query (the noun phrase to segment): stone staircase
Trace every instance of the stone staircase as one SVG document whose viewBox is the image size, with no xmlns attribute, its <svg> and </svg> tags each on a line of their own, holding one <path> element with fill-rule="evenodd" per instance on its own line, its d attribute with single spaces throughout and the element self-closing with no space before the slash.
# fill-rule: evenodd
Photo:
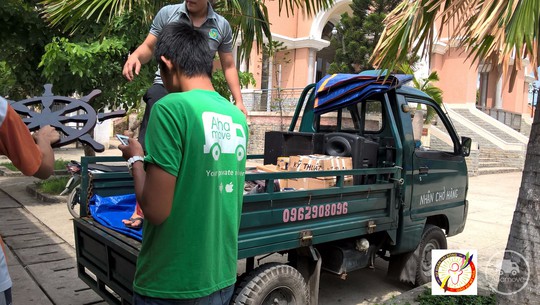
<svg viewBox="0 0 540 305">
<path fill-rule="evenodd" d="M 527 137 L 473 107 L 454 107 L 446 105 L 449 115 L 453 122 L 460 136 L 466 136 L 472 138 L 474 143 L 478 146 L 478 156 L 476 160 L 477 172 L 478 175 L 522 171 L 525 158 L 526 149 L 528 141 Z"/>
</svg>

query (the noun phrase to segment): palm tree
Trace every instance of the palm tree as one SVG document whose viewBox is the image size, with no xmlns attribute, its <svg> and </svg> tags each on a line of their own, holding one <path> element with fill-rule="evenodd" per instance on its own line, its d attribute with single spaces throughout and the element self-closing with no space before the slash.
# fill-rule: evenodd
<svg viewBox="0 0 540 305">
<path fill-rule="evenodd" d="M 44 0 L 40 3 L 44 6 L 43 15 L 54 26 L 61 26 L 66 31 L 72 32 L 77 31 L 84 20 L 97 20 L 105 19 L 112 22 L 112 17 L 120 15 L 127 11 L 131 11 L 134 6 L 144 11 L 149 23 L 153 18 L 154 14 L 163 6 L 167 4 L 179 3 L 181 0 L 172 1 L 130 0 Z M 271 42 L 271 35 L 267 8 L 264 0 L 224 0 L 216 1 L 210 0 L 215 10 L 229 21 L 233 30 L 235 39 L 242 33 L 241 55 L 249 56 L 254 41 L 258 49 L 262 46 L 265 37 Z M 309 16 L 320 11 L 328 8 L 333 4 L 333 0 L 279 0 L 279 8 L 280 12 L 284 10 L 288 14 L 292 14 L 296 11 L 300 11 Z"/>
<path fill-rule="evenodd" d="M 451 27 L 453 34 L 450 42 L 465 48 L 469 55 L 485 64 L 499 65 L 503 67 L 503 74 L 510 75 L 510 88 L 512 88 L 517 71 L 522 67 L 522 60 L 528 57 L 533 67 L 537 67 L 540 53 L 539 39 L 540 25 L 540 0 L 425 0 L 413 1 L 405 0 L 387 17 L 385 30 L 372 57 L 373 64 L 383 69 L 393 69 L 397 63 L 403 62 L 409 54 L 416 54 L 420 51 L 428 52 L 435 41 L 436 33 L 441 33 L 444 27 Z M 522 291 L 507 295 L 498 294 L 501 304 L 540 304 L 540 235 L 540 140 L 540 112 L 536 111 L 527 151 L 521 186 L 507 245 L 507 250 L 521 253 L 529 264 L 530 276 L 528 284 Z M 517 281 L 499 282 L 499 291 L 517 292 L 524 284 Z M 524 261 L 520 266 L 520 270 L 526 270 Z M 440 21 L 440 26 L 437 30 L 434 25 Z M 535 68 L 535 75 L 538 80 L 538 72 Z"/>
</svg>

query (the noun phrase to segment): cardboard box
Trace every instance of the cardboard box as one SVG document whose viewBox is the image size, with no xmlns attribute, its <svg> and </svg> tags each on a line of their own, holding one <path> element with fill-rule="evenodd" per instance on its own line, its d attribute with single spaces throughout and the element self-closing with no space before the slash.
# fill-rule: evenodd
<svg viewBox="0 0 540 305">
<path fill-rule="evenodd" d="M 331 179 L 307 178 L 289 179 L 280 179 L 280 186 L 283 180 L 284 180 L 288 188 L 294 188 L 295 190 L 310 189 L 320 189 L 332 187 L 336 186 L 336 179 L 328 177 Z M 349 185 L 353 185 L 353 181 L 352 177 L 348 177 L 350 178 L 345 178 L 344 183 L 345 186 Z"/>
<path fill-rule="evenodd" d="M 289 156 L 289 164 L 288 171 L 302 171 L 325 170 L 333 170 L 352 169 L 352 157 L 344 157 L 324 155 L 299 155 L 295 156 Z"/>
<path fill-rule="evenodd" d="M 259 165 L 258 164 L 257 169 L 264 172 L 278 172 L 282 171 L 279 166 L 272 164 L 268 164 L 266 165 Z M 288 179 L 279 179 L 278 182 L 279 180 L 280 189 L 287 188 L 288 186 Z"/>
<path fill-rule="evenodd" d="M 289 161 L 289 157 L 278 157 L 277 160 L 277 167 L 281 169 L 279 170 L 284 170 L 284 171 L 288 170 Z"/>
<path fill-rule="evenodd" d="M 288 171 L 330 170 L 352 169 L 352 159 L 349 157 L 342 157 L 323 155 L 301 155 L 297 156 L 283 157 L 278 158 L 278 165 L 270 164 L 256 166 L 258 170 L 266 172 L 277 172 L 284 171 L 283 166 L 288 160 Z M 325 177 L 288 179 L 279 179 L 280 189 L 293 188 L 297 190 L 304 189 L 318 189 L 327 188 L 335 186 L 336 182 L 335 176 L 329 176 Z M 345 176 L 344 185 L 352 185 L 353 181 L 352 176 Z M 281 166 L 279 163 L 281 159 Z"/>
<path fill-rule="evenodd" d="M 328 188 L 334 186 L 335 186 L 335 181 L 333 181 L 328 179 L 306 178 L 300 178 L 296 179 L 284 179 L 289 181 L 287 181 L 288 188 L 294 188 L 295 190 L 310 189 L 319 189 Z"/>
</svg>

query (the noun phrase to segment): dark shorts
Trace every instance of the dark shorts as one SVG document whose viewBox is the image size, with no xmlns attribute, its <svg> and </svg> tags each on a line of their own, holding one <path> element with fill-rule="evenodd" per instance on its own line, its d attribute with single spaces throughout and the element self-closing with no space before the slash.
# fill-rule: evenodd
<svg viewBox="0 0 540 305">
<path fill-rule="evenodd" d="M 8 289 L 2 292 L 0 292 L 0 305 L 11 305 L 12 303 L 12 297 L 11 288 Z"/>
<path fill-rule="evenodd" d="M 193 299 L 167 299 L 153 298 L 144 296 L 134 293 L 133 298 L 133 305 L 228 305 L 232 297 L 234 290 L 234 284 L 221 290 L 215 292 L 207 296 L 199 298 Z"/>
<path fill-rule="evenodd" d="M 156 102 L 163 97 L 168 94 L 168 93 L 164 86 L 160 84 L 153 84 L 146 92 L 143 97 L 143 101 L 147 104 L 145 110 L 141 123 L 139 131 L 138 140 L 141 144 L 144 150 L 146 151 L 145 146 L 145 136 L 149 118 L 150 117 L 151 109 Z"/>
</svg>

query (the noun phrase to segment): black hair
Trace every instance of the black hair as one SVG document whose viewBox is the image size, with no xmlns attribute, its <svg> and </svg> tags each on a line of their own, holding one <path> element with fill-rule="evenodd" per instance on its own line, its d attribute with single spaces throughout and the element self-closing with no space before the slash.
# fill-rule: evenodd
<svg viewBox="0 0 540 305">
<path fill-rule="evenodd" d="M 208 39 L 202 31 L 196 29 L 190 24 L 174 22 L 165 26 L 160 34 L 154 51 L 154 55 L 160 66 L 161 71 L 165 69 L 163 62 L 161 60 L 161 56 L 163 56 L 172 62 L 176 69 L 177 69 L 188 78 L 198 76 L 206 75 L 210 78 L 212 73 L 213 59 L 208 43 Z"/>
</svg>

